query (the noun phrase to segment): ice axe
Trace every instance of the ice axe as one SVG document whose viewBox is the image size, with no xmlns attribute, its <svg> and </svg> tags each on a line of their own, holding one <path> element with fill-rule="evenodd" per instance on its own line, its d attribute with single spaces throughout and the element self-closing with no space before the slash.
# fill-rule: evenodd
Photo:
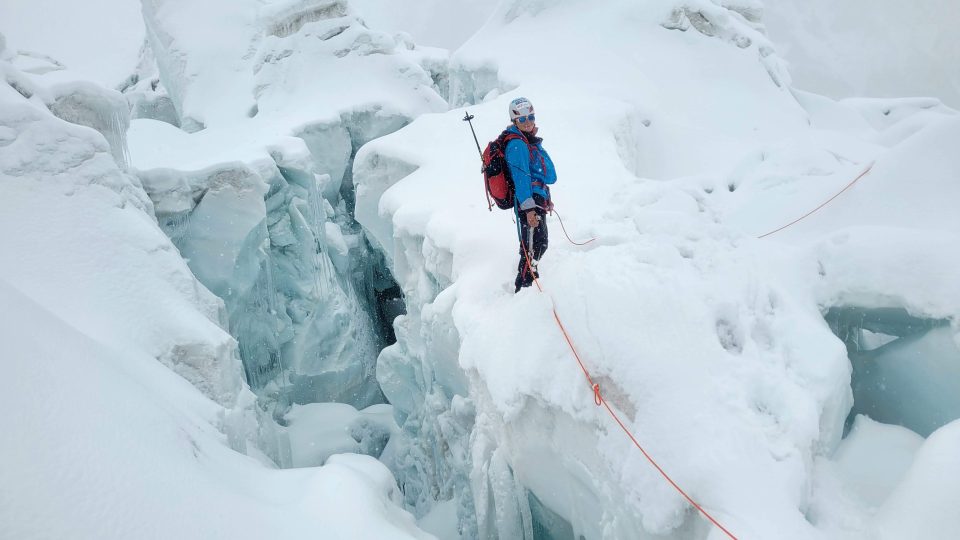
<svg viewBox="0 0 960 540">
<path fill-rule="evenodd" d="M 531 278 L 535 276 L 537 261 L 534 257 L 534 233 L 535 229 L 528 224 L 528 240 L 527 247 L 529 255 L 528 264 L 530 268 Z"/>
</svg>

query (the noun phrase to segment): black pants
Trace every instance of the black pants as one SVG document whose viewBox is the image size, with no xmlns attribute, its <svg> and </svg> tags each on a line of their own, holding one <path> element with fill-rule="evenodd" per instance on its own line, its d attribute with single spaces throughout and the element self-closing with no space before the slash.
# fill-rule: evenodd
<svg viewBox="0 0 960 540">
<path fill-rule="evenodd" d="M 532 249 L 528 250 L 531 229 L 528 225 L 526 215 L 528 211 L 519 211 L 517 218 L 519 224 L 520 246 L 519 250 L 520 258 L 518 265 L 518 272 L 515 282 L 516 291 L 523 287 L 529 287 L 533 282 L 534 277 L 540 277 L 536 270 L 536 264 L 548 248 L 548 232 L 546 218 L 546 213 L 544 209 L 544 199 L 538 195 L 533 195 L 537 206 L 534 210 L 540 218 L 539 225 L 532 229 Z M 534 265 L 532 274 L 528 265 L 528 258 L 531 253 L 534 259 L 529 262 Z"/>
</svg>

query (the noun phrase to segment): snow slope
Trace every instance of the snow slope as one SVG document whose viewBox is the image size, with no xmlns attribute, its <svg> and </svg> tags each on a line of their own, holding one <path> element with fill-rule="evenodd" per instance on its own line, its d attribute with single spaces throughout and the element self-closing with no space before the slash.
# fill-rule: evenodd
<svg viewBox="0 0 960 540">
<path fill-rule="evenodd" d="M 5 309 L 18 315 L 0 327 L 9 377 L 0 395 L 0 427 L 5 435 L 0 451 L 5 466 L 1 471 L 0 517 L 10 538 L 168 538 L 225 539 L 320 535 L 334 539 L 373 538 L 432 538 L 416 529 L 412 517 L 392 502 L 397 499 L 395 482 L 383 465 L 366 456 L 336 455 L 322 468 L 276 471 L 230 449 L 215 426 L 223 410 L 201 396 L 194 388 L 135 348 L 120 349 L 93 340 L 4 281 L 0 282 L 0 298 Z"/>
<path fill-rule="evenodd" d="M 933 102 L 886 101 L 840 102 L 788 92 L 789 77 L 761 30 L 754 3 L 606 2 L 592 5 L 519 1 L 502 2 L 489 22 L 451 57 L 451 103 L 476 103 L 440 116 L 423 116 L 405 129 L 365 145 L 356 159 L 357 217 L 387 256 L 406 296 L 408 313 L 396 322 L 399 343 L 380 354 L 378 378 L 409 438 L 392 465 L 418 513 L 427 513 L 435 500 L 456 500 L 465 536 L 510 538 L 533 535 L 538 527 L 590 538 L 719 538 L 724 535 L 696 515 L 593 402 L 593 395 L 554 322 L 551 307 L 555 307 L 604 394 L 655 458 L 687 491 L 741 538 L 837 538 L 836 525 L 812 512 L 827 496 L 815 481 L 816 462 L 833 455 L 851 402 L 847 354 L 822 320 L 821 309 L 846 303 L 905 307 L 917 316 L 957 318 L 960 297 L 948 271 L 960 262 L 948 243 L 960 232 L 950 201 L 956 200 L 955 170 L 956 113 Z M 488 214 L 480 190 L 476 150 L 461 116 L 473 112 L 480 140 L 491 140 L 506 124 L 506 104 L 519 94 L 535 102 L 541 134 L 561 174 L 553 195 L 574 239 L 598 238 L 583 248 L 567 243 L 551 217 L 551 247 L 539 266 L 547 293 L 510 291 L 516 260 L 515 229 L 508 213 Z M 870 178 L 826 214 L 767 241 L 756 237 L 797 217 L 842 188 L 875 160 Z M 852 537 L 870 538 L 873 519 L 866 510 Z M 521 51 L 533 41 L 536 55 Z"/>
<path fill-rule="evenodd" d="M 0 276 L 21 291 L 57 312 L 87 336 L 121 347 L 133 347 L 157 359 L 192 382 L 213 399 L 229 407 L 238 397 L 242 383 L 233 339 L 218 326 L 222 303 L 194 279 L 182 258 L 156 224 L 151 203 L 137 180 L 119 169 L 104 138 L 94 130 L 59 120 L 46 110 L 41 98 L 45 89 L 20 81 L 22 92 L 34 92 L 32 104 L 7 84 L 2 88 L 4 143 L 0 161 L 4 210 L 0 217 L 0 224 L 7 233 L 0 242 L 5 261 Z M 18 74 L 6 65 L 7 75 L 16 82 Z"/>
</svg>

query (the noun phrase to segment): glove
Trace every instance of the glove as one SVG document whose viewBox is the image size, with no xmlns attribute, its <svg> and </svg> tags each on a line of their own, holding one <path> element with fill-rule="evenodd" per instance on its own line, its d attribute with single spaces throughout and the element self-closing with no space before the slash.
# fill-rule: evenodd
<svg viewBox="0 0 960 540">
<path fill-rule="evenodd" d="M 526 214 L 526 219 L 528 226 L 534 228 L 538 226 L 540 221 L 540 218 L 534 210 L 529 210 Z"/>
</svg>

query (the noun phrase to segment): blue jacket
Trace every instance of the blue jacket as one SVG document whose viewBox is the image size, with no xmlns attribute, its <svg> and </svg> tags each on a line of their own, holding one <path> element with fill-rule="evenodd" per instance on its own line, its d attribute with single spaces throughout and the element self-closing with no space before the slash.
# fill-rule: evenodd
<svg viewBox="0 0 960 540">
<path fill-rule="evenodd" d="M 532 141 L 536 143 L 529 145 L 523 140 L 516 139 L 508 141 L 505 152 L 505 159 L 509 167 L 515 187 L 515 194 L 520 210 L 528 210 L 536 206 L 532 195 L 537 194 L 547 200 L 551 199 L 548 185 L 555 183 L 557 178 L 554 164 L 546 151 L 542 148 L 541 139 L 533 136 Z M 524 135 L 514 124 L 507 130 L 517 134 Z"/>
</svg>

